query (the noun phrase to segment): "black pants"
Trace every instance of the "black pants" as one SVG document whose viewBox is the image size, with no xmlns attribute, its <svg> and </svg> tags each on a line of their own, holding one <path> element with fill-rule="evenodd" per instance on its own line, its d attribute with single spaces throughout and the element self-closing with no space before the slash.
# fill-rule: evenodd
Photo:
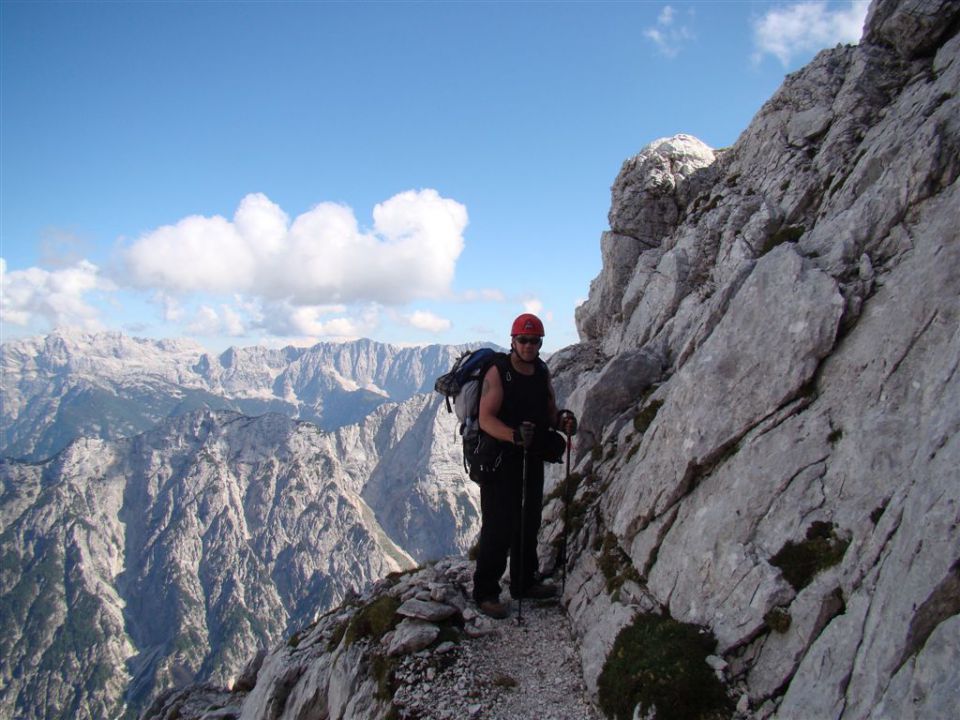
<svg viewBox="0 0 960 720">
<path fill-rule="evenodd" d="M 481 527 L 474 580 L 473 598 L 478 602 L 498 599 L 500 594 L 500 580 L 506 568 L 508 553 L 510 558 L 510 580 L 511 594 L 516 597 L 533 584 L 538 570 L 537 539 L 541 521 L 544 477 L 543 462 L 539 456 L 528 453 L 527 466 L 527 488 L 524 515 L 521 522 L 521 510 L 523 487 L 523 457 L 519 453 L 505 458 L 497 472 L 485 475 L 481 484 Z M 521 526 L 524 536 L 521 543 Z"/>
</svg>

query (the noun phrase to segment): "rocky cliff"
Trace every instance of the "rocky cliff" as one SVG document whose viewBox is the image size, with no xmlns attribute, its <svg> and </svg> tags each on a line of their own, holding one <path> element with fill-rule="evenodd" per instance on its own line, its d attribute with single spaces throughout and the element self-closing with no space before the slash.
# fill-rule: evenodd
<svg viewBox="0 0 960 720">
<path fill-rule="evenodd" d="M 569 539 L 564 605 L 579 635 L 583 677 L 608 716 L 639 717 L 846 718 L 953 718 L 960 703 L 960 445 L 960 188 L 960 6 L 947 0 L 879 0 L 872 5 L 861 45 L 824 51 L 807 67 L 789 77 L 732 148 L 716 152 L 688 135 L 657 141 L 625 163 L 613 187 L 609 230 L 601 240 L 604 265 L 577 317 L 582 341 L 551 358 L 559 393 L 582 418 L 573 475 L 563 483 L 555 472 L 542 540 L 547 571 L 556 560 L 564 527 Z M 200 707 L 243 718 L 350 718 L 406 715 L 405 707 L 391 702 L 395 628 L 412 620 L 396 606 L 419 591 L 393 581 L 321 621 L 297 650 L 278 647 L 267 656 L 250 691 L 190 691 L 158 700 L 148 717 L 201 717 Z M 443 566 L 421 581 L 419 592 L 443 605 L 470 631 L 471 608 L 460 610 L 468 579 Z M 705 658 L 727 688 L 711 708 L 688 710 L 688 700 L 716 694 L 704 685 L 678 685 L 703 676 Z M 442 697 L 416 717 L 447 717 Z M 382 610 L 380 631 L 367 621 L 375 608 Z M 695 648 L 688 656 L 670 655 L 678 646 Z"/>
<path fill-rule="evenodd" d="M 880 0 L 872 5 L 861 45 L 824 51 L 805 69 L 789 77 L 731 149 L 717 153 L 686 135 L 655 143 L 625 164 L 614 186 L 609 231 L 602 239 L 604 266 L 578 316 L 582 343 L 555 359 L 573 392 L 569 403 L 583 418 L 575 499 L 583 514 L 568 582 L 569 612 L 584 639 L 583 666 L 587 682 L 596 688 L 616 636 L 645 613 L 659 613 L 712 631 L 743 710 L 764 718 L 869 718 L 950 717 L 958 706 L 960 623 L 960 376 L 960 97 L 960 6 L 953 2 Z M 610 574 L 620 577 L 617 592 L 608 592 Z M 563 519 L 556 502 L 553 532 Z"/>
</svg>

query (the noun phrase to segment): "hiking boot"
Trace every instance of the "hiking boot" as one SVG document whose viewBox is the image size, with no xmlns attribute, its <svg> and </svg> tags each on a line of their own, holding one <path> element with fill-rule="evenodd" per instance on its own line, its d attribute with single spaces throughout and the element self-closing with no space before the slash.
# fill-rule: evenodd
<svg viewBox="0 0 960 720">
<path fill-rule="evenodd" d="M 506 619 L 509 615 L 509 607 L 504 603 L 494 600 L 486 600 L 478 603 L 478 607 L 481 612 L 489 617 L 496 619 Z"/>
<path fill-rule="evenodd" d="M 556 586 L 538 582 L 529 586 L 522 594 L 522 598 L 539 599 L 547 599 L 555 597 L 558 593 Z"/>
</svg>

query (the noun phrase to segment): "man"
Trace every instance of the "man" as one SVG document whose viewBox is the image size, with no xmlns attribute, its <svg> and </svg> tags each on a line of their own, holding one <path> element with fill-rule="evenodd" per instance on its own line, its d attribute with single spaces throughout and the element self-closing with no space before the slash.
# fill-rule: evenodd
<svg viewBox="0 0 960 720">
<path fill-rule="evenodd" d="M 512 326 L 510 352 L 491 365 L 484 376 L 479 404 L 479 424 L 486 457 L 481 474 L 481 528 L 474 579 L 473 597 L 482 613 L 495 618 L 505 618 L 509 613 L 508 605 L 500 602 L 500 580 L 510 555 L 510 590 L 512 597 L 548 598 L 556 594 L 556 587 L 537 582 L 538 559 L 536 549 L 541 517 L 544 476 L 543 462 L 545 457 L 558 462 L 565 446 L 564 440 L 549 428 L 558 428 L 568 436 L 576 433 L 576 419 L 570 411 L 558 411 L 548 369 L 539 356 L 544 334 L 543 323 L 534 315 L 527 313 L 516 318 Z M 526 481 L 526 503 L 522 503 L 525 477 Z"/>
</svg>

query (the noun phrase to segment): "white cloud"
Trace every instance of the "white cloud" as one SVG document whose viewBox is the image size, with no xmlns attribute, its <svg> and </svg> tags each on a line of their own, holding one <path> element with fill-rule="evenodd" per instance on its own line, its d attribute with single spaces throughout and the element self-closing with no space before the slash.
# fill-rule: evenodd
<svg viewBox="0 0 960 720">
<path fill-rule="evenodd" d="M 531 298 L 523 301 L 524 311 L 529 313 L 538 314 L 542 312 L 543 306 L 542 301 L 536 298 Z"/>
<path fill-rule="evenodd" d="M 202 336 L 215 336 L 220 334 L 221 328 L 220 319 L 215 309 L 205 305 L 199 308 L 194 318 L 187 327 L 187 330 L 190 334 Z"/>
<path fill-rule="evenodd" d="M 531 313 L 538 316 L 545 323 L 549 325 L 554 319 L 554 315 L 553 311 L 545 310 L 544 305 L 540 298 L 530 297 L 522 300 L 523 312 Z"/>
<path fill-rule="evenodd" d="M 53 270 L 36 267 L 7 273 L 5 260 L 0 257 L 0 314 L 3 322 L 25 327 L 38 320 L 47 322 L 51 327 L 76 326 L 88 330 L 99 330 L 103 328 L 97 309 L 87 302 L 86 296 L 96 291 L 104 291 L 113 289 L 111 284 L 99 275 L 99 267 L 83 259 L 71 267 Z"/>
<path fill-rule="evenodd" d="M 643 35 L 654 44 L 657 50 L 665 56 L 671 58 L 677 56 L 685 44 L 696 38 L 690 27 L 682 22 L 678 23 L 677 11 L 671 5 L 665 5 L 658 15 L 656 25 L 643 29 Z M 690 9 L 687 14 L 692 18 L 694 10 Z"/>
<path fill-rule="evenodd" d="M 178 299 L 166 293 L 161 292 L 156 294 L 154 299 L 163 307 L 162 314 L 164 321 L 169 322 L 179 322 L 183 317 L 184 311 Z"/>
<path fill-rule="evenodd" d="M 352 319 L 345 317 L 336 317 L 325 320 L 321 319 L 326 311 L 322 308 L 306 306 L 293 308 L 288 318 L 291 330 L 300 334 L 313 337 L 329 337 L 352 338 L 358 337 L 363 333 L 362 326 Z"/>
<path fill-rule="evenodd" d="M 400 304 L 419 298 L 439 297 L 448 292 L 464 242 L 462 235 L 468 221 L 466 207 L 429 189 L 403 192 L 374 207 L 372 231 L 361 230 L 351 209 L 341 204 L 322 203 L 290 221 L 287 215 L 262 193 L 244 197 L 233 218 L 191 216 L 148 233 L 127 248 L 124 258 L 133 284 L 175 294 L 198 292 L 230 292 L 303 306 L 348 302 Z"/>
<path fill-rule="evenodd" d="M 211 337 L 219 336 L 242 337 L 246 335 L 247 331 L 242 315 L 228 305 L 221 303 L 219 311 L 207 305 L 203 305 L 199 307 L 193 319 L 186 327 L 187 332 L 193 335 Z"/>
<path fill-rule="evenodd" d="M 450 329 L 453 326 L 450 320 L 440 317 L 431 312 L 418 310 L 403 319 L 412 327 L 434 333 L 439 333 Z"/>
<path fill-rule="evenodd" d="M 175 294 L 195 291 L 220 292 L 248 291 L 252 289 L 258 264 L 254 245 L 246 240 L 231 222 L 220 216 L 211 217 L 189 216 L 172 225 L 162 227 L 143 237 L 126 251 L 125 257 L 131 280 L 137 285 Z"/>
<path fill-rule="evenodd" d="M 857 43 L 860 39 L 869 4 L 868 0 L 857 0 L 847 3 L 842 9 L 830 10 L 825 0 L 818 0 L 774 8 L 754 22 L 755 62 L 759 62 L 763 55 L 770 54 L 778 58 L 785 68 L 795 56 L 812 52 L 841 43 Z"/>
<path fill-rule="evenodd" d="M 297 337 L 316 341 L 320 339 L 353 339 L 364 336 L 369 336 L 379 323 L 379 309 L 371 304 L 354 310 L 344 305 L 312 305 L 298 306 L 286 301 L 269 302 L 264 306 L 254 310 L 251 305 L 243 306 L 247 316 L 254 319 L 257 327 L 276 337 Z"/>
<path fill-rule="evenodd" d="M 246 328 L 240 315 L 227 305 L 221 305 L 222 317 L 222 323 L 225 334 L 235 337 L 239 337 L 246 334 Z"/>
</svg>

